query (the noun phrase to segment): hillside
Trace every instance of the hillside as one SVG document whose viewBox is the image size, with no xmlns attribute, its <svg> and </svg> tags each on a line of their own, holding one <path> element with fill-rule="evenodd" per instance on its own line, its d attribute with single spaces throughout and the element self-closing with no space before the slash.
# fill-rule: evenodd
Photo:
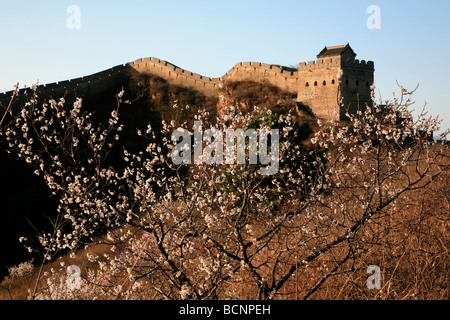
<svg viewBox="0 0 450 320">
<path fill-rule="evenodd" d="M 9 274 L 1 284 L 0 299 L 31 298 L 27 291 L 40 279 L 34 299 L 299 299 L 446 299 L 448 295 L 448 146 L 427 139 L 440 122 L 424 113 L 416 121 L 406 106 L 397 102 L 366 109 L 364 113 L 348 114 L 348 121 L 316 121 L 313 110 L 297 100 L 298 94 L 267 81 L 221 79 L 217 89 L 213 80 L 190 74 L 187 78 L 196 78 L 193 86 L 176 84 L 181 69 L 164 64 L 177 72 L 167 78 L 127 65 L 98 76 L 54 86 L 40 86 L 36 90 L 40 103 L 26 103 L 28 96 L 23 92 L 13 103 L 13 114 L 26 106 L 3 134 L 3 201 L 5 205 L 3 231 L 3 275 Z M 167 139 L 171 132 L 187 134 L 180 126 L 190 130 L 194 120 L 209 122 L 223 132 L 231 128 L 256 129 L 260 139 L 249 138 L 249 156 L 255 155 L 257 148 L 259 163 L 210 163 L 202 165 L 176 162 L 174 156 L 165 152 L 178 144 Z M 42 248 L 38 255 L 27 255 L 17 242 L 19 234 L 32 240 L 43 231 Z M 79 289 L 66 282 L 68 265 L 77 265 Z M 7 141 L 13 150 L 35 166 L 35 172 L 5 152 Z M 80 112 L 75 98 L 83 98 L 82 110 L 94 113 L 90 121 Z M 56 196 L 50 198 L 46 187 L 34 173 L 44 178 Z M 43 101 L 65 99 L 40 108 Z M 61 212 L 57 215 L 55 199 L 60 200 Z M 263 171 L 268 165 L 276 169 L 267 175 Z M 367 277 L 374 266 L 375 275 Z"/>
<path fill-rule="evenodd" d="M 333 274 L 322 289 L 309 292 L 299 284 L 311 282 L 320 277 L 322 268 L 328 264 L 330 260 L 321 260 L 302 273 L 289 279 L 287 287 L 282 293 L 282 299 L 294 300 L 306 294 L 310 298 L 320 300 L 372 300 L 418 300 L 449 299 L 448 276 L 448 212 L 450 176 L 446 171 L 422 190 L 414 191 L 410 196 L 399 200 L 397 214 L 378 217 L 369 229 L 382 239 L 373 249 L 365 251 L 361 260 L 357 259 L 348 265 L 345 272 Z M 110 235 L 96 237 L 92 243 L 83 248 L 71 251 L 44 265 L 41 276 L 38 264 L 32 268 L 27 262 L 11 268 L 12 276 L 0 283 L 0 300 L 19 299 L 29 299 L 38 278 L 41 277 L 38 287 L 38 299 L 128 299 L 119 293 L 117 295 L 106 293 L 108 286 L 94 285 L 90 287 L 84 282 L 81 291 L 64 291 L 67 265 L 76 265 L 80 267 L 83 281 L 102 281 L 102 271 L 111 274 L 104 266 L 112 262 L 130 258 L 133 270 L 139 257 L 126 255 L 128 249 L 134 247 L 133 242 L 142 236 L 142 231 L 125 228 L 116 231 L 116 236 L 132 234 L 129 241 L 116 246 Z M 235 299 L 256 299 L 251 275 L 240 272 L 235 275 L 236 279 L 232 281 L 232 288 L 236 294 Z M 375 261 L 383 266 L 383 275 L 382 290 L 367 290 L 366 285 L 366 262 L 371 263 Z M 155 285 L 162 283 L 158 281 L 145 284 L 131 299 L 165 299 L 164 295 L 157 292 L 149 295 Z M 132 286 L 128 281 L 128 274 L 123 270 L 114 276 L 112 285 Z M 145 267 L 148 262 L 144 259 L 142 262 Z M 299 290 L 299 295 L 294 294 L 294 290 Z M 239 280 L 242 275 L 245 280 Z"/>
</svg>

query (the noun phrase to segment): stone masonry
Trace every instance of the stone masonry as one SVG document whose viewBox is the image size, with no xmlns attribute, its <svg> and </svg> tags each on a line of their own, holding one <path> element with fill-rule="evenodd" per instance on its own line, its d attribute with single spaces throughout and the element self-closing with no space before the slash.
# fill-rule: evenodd
<svg viewBox="0 0 450 320">
<path fill-rule="evenodd" d="M 318 118 L 339 121 L 344 120 L 346 112 L 354 113 L 359 108 L 364 108 L 367 103 L 371 103 L 370 88 L 374 81 L 374 65 L 373 61 L 355 60 L 356 54 L 348 44 L 334 47 L 325 47 L 317 56 L 317 61 L 299 63 L 298 69 L 256 62 L 242 62 L 237 64 L 223 76 L 218 78 L 210 78 L 184 70 L 168 62 L 155 58 L 144 58 L 106 70 L 90 76 L 39 86 L 39 89 L 45 93 L 57 94 L 68 90 L 87 91 L 92 91 L 110 81 L 127 73 L 150 73 L 165 79 L 172 84 L 191 88 L 208 96 L 218 96 L 221 85 L 226 81 L 253 81 L 267 83 L 277 86 L 286 91 L 297 94 L 297 102 L 310 109 Z M 0 93 L 0 101 L 7 101 L 13 92 Z M 339 79 L 338 74 L 342 74 Z"/>
</svg>

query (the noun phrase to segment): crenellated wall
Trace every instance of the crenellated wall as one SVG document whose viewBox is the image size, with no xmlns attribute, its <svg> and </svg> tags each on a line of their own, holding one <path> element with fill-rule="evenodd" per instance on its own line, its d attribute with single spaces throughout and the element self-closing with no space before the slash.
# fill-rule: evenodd
<svg viewBox="0 0 450 320">
<path fill-rule="evenodd" d="M 341 60 L 337 58 L 329 58 L 315 61 L 311 61 L 306 63 L 300 63 L 298 71 L 299 77 L 297 92 L 298 92 L 297 101 L 309 106 L 316 116 L 320 118 L 339 120 L 339 110 L 337 101 L 338 99 L 339 85 L 338 73 L 341 68 Z"/>
<path fill-rule="evenodd" d="M 103 86 L 107 83 L 115 79 L 119 76 L 123 76 L 126 77 L 128 68 L 126 64 L 123 64 L 88 76 L 71 79 L 47 84 L 43 84 L 38 86 L 38 90 L 45 93 L 47 95 L 52 95 L 52 94 L 60 96 L 64 95 L 64 92 L 71 90 L 78 90 L 83 91 L 87 89 L 95 89 L 96 87 Z M 10 91 L 8 92 L 0 93 L 0 102 L 11 97 L 14 91 Z M 32 87 L 28 87 L 19 89 L 19 94 L 23 94 L 26 90 L 30 90 Z"/>
<path fill-rule="evenodd" d="M 329 56 L 313 61 L 299 63 L 298 69 L 256 62 L 241 62 L 232 67 L 224 76 L 217 78 L 209 78 L 180 68 L 166 61 L 155 58 L 142 58 L 89 76 L 38 86 L 47 93 L 63 95 L 65 91 L 71 89 L 83 91 L 101 88 L 117 79 L 129 76 L 134 73 L 150 73 L 165 79 L 172 84 L 191 88 L 207 96 L 218 96 L 219 90 L 224 81 L 229 80 L 234 82 L 247 80 L 266 83 L 277 86 L 283 90 L 297 94 L 297 101 L 309 106 L 318 118 L 343 120 L 345 112 L 339 104 L 340 99 L 344 98 L 344 103 L 354 112 L 359 105 L 370 101 L 370 87 L 373 83 L 374 64 L 372 61 L 358 60 L 351 54 Z M 0 93 L 0 102 L 12 95 L 12 91 L 5 93 Z M 338 79 L 339 70 L 343 70 L 342 78 Z"/>
<path fill-rule="evenodd" d="M 288 91 L 295 92 L 298 77 L 296 72 L 290 71 L 287 67 L 254 62 L 244 62 L 238 63 L 222 77 L 218 78 L 209 78 L 180 68 L 166 61 L 155 58 L 143 58 L 128 64 L 138 72 L 145 72 L 154 74 L 163 78 L 174 84 L 190 87 L 207 95 L 212 96 L 217 96 L 220 85 L 225 80 L 237 81 L 250 80 L 260 82 L 266 81 L 283 89 Z"/>
<path fill-rule="evenodd" d="M 283 90 L 291 92 L 297 92 L 298 73 L 290 68 L 282 66 L 268 64 L 256 62 L 242 62 L 235 65 L 223 78 L 232 81 L 238 81 L 249 80 L 259 82 L 265 82 L 277 86 Z"/>
<path fill-rule="evenodd" d="M 217 95 L 221 78 L 209 78 L 180 68 L 166 61 L 155 58 L 144 58 L 128 63 L 128 65 L 135 70 L 140 73 L 144 72 L 153 74 L 165 79 L 173 84 L 190 87 L 209 96 L 213 96 Z"/>
<path fill-rule="evenodd" d="M 355 113 L 360 108 L 364 108 L 366 103 L 371 103 L 370 88 L 374 81 L 374 64 L 372 61 L 358 60 L 357 59 L 345 60 L 340 56 L 334 56 L 332 57 L 320 58 L 316 61 L 303 62 L 299 64 L 298 75 L 298 94 L 297 101 L 309 106 L 318 118 L 329 119 L 339 121 L 345 119 L 347 110 L 351 113 Z M 337 75 L 342 72 L 340 79 Z"/>
</svg>

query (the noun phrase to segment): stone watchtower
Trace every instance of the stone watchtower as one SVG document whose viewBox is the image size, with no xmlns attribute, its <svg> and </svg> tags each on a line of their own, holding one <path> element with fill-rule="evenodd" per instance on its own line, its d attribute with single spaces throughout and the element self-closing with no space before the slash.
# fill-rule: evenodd
<svg viewBox="0 0 450 320">
<path fill-rule="evenodd" d="M 345 114 L 348 108 L 349 113 L 355 113 L 359 108 L 364 109 L 366 104 L 371 104 L 371 87 L 374 82 L 374 63 L 371 61 L 360 61 L 355 59 L 356 54 L 348 44 L 344 45 L 331 47 L 325 47 L 317 56 L 318 61 L 311 61 L 307 63 L 300 63 L 298 71 L 298 101 L 309 107 L 318 118 L 329 119 L 340 121 L 345 119 Z"/>
</svg>

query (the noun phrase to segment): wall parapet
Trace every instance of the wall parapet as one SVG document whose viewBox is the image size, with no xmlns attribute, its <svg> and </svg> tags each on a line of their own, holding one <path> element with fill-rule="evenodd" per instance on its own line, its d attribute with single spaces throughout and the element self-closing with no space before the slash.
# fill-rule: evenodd
<svg viewBox="0 0 450 320">
<path fill-rule="evenodd" d="M 218 92 L 219 84 L 223 81 L 222 77 L 216 78 L 207 77 L 181 68 L 169 62 L 153 57 L 149 57 L 136 60 L 127 64 L 138 72 L 147 72 L 161 77 L 178 85 L 184 85 L 195 89 L 208 95 L 214 95 Z"/>
<path fill-rule="evenodd" d="M 75 87 L 80 85 L 85 84 L 95 83 L 101 80 L 109 78 L 114 75 L 120 72 L 126 68 L 126 64 L 122 64 L 106 70 L 86 76 L 45 84 L 41 84 L 37 86 L 37 89 L 53 90 L 64 89 L 70 87 Z M 14 91 L 15 90 L 11 90 L 6 92 L 0 93 L 0 97 L 11 97 Z M 28 86 L 19 89 L 19 94 L 24 92 L 26 90 L 31 90 L 33 86 Z"/>
<path fill-rule="evenodd" d="M 226 76 L 230 77 L 229 76 L 240 69 L 254 68 L 255 71 L 259 69 L 281 75 L 287 78 L 298 78 L 297 71 L 291 68 L 284 66 L 269 64 L 258 62 L 241 62 L 236 64 L 233 68 L 229 70 L 223 78 Z"/>
<path fill-rule="evenodd" d="M 351 67 L 364 69 L 373 70 L 374 68 L 374 62 L 372 61 L 359 60 L 357 59 L 349 61 L 342 61 L 338 56 L 333 58 L 328 58 L 311 61 L 305 62 L 299 62 L 299 70 L 308 69 L 318 68 L 335 67 Z"/>
<path fill-rule="evenodd" d="M 343 63 L 343 66 L 348 67 L 354 67 L 364 69 L 373 70 L 374 68 L 374 63 L 373 61 L 369 61 L 354 59 L 356 60 L 351 61 L 347 61 Z"/>
<path fill-rule="evenodd" d="M 299 69 L 323 68 L 328 67 L 337 67 L 341 65 L 341 60 L 339 57 L 335 58 L 327 58 L 316 60 L 305 62 L 300 62 L 299 65 Z"/>
<path fill-rule="evenodd" d="M 129 63 L 129 65 L 139 71 L 147 71 L 151 73 L 171 79 L 176 79 L 181 76 L 187 81 L 192 80 L 199 83 L 218 85 L 222 80 L 222 78 L 214 78 L 206 77 L 201 75 L 178 67 L 169 62 L 154 57 L 145 58 L 139 59 Z"/>
</svg>

